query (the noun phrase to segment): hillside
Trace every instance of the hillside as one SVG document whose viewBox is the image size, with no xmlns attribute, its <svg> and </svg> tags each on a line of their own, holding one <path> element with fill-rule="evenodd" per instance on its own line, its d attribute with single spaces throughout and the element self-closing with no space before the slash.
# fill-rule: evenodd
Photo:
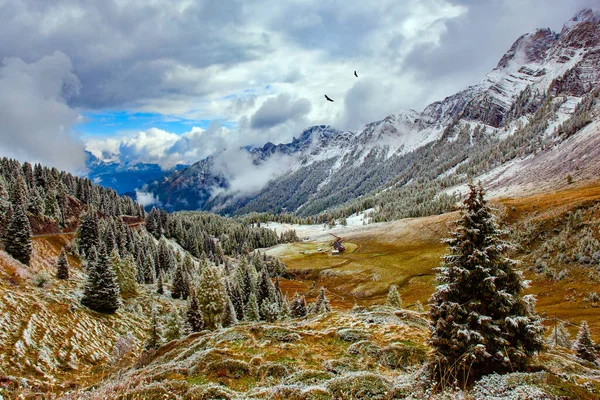
<svg viewBox="0 0 600 400">
<path fill-rule="evenodd" d="M 583 10 L 566 23 L 559 34 L 543 28 L 521 36 L 480 83 L 428 106 L 422 111 L 402 111 L 367 125 L 359 132 L 345 132 L 324 126 L 311 127 L 290 143 L 276 145 L 268 143 L 262 147 L 248 149 L 258 166 L 273 157 L 281 157 L 282 174 L 256 194 L 240 197 L 229 191 L 228 178 L 213 170 L 210 160 L 205 160 L 150 187 L 167 209 L 211 209 L 227 214 L 240 214 L 254 211 L 275 213 L 285 210 L 305 217 L 327 212 L 330 217 L 336 218 L 374 207 L 377 221 L 436 214 L 449 210 L 456 199 L 439 196 L 443 192 L 451 193 L 470 177 L 476 177 L 506 193 L 515 190 L 531 190 L 540 170 L 547 177 L 546 186 L 554 188 L 563 185 L 569 173 L 588 180 L 598 171 L 595 134 L 598 130 L 597 86 L 600 81 L 599 69 L 600 29 L 599 18 L 590 10 Z M 563 156 L 569 152 L 569 164 Z"/>
</svg>

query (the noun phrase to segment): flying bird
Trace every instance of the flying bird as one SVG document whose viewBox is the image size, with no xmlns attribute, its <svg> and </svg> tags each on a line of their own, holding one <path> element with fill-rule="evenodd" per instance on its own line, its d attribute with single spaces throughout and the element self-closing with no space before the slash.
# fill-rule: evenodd
<svg viewBox="0 0 600 400">
<path fill-rule="evenodd" d="M 355 77 L 358 77 L 357 73 L 355 70 L 354 73 Z"/>
<path fill-rule="evenodd" d="M 333 102 L 335 101 L 333 100 L 326 95 L 325 96 L 325 97 L 328 101 Z"/>
</svg>

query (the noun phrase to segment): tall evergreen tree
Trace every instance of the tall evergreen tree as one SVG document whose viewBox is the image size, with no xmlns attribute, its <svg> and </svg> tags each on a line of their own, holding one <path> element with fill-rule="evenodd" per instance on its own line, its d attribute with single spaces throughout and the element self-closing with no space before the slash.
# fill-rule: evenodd
<svg viewBox="0 0 600 400">
<path fill-rule="evenodd" d="M 29 266 L 32 251 L 31 234 L 31 229 L 28 217 L 26 216 L 24 208 L 21 204 L 13 208 L 4 237 L 5 251 L 17 260 Z"/>
<path fill-rule="evenodd" d="M 218 328 L 221 322 L 222 316 L 224 312 L 227 298 L 226 290 L 222 282 L 220 274 L 216 267 L 208 266 L 202 272 L 199 281 L 197 293 L 199 307 L 202 314 L 206 329 L 213 330 Z"/>
<path fill-rule="evenodd" d="M 78 234 L 79 238 L 79 249 L 80 253 L 88 255 L 92 247 L 98 248 L 99 244 L 99 227 L 97 215 L 95 210 L 92 207 L 84 216 L 80 226 Z"/>
<path fill-rule="evenodd" d="M 181 298 L 186 301 L 189 295 L 189 286 L 190 286 L 188 273 L 184 269 L 184 265 L 178 264 L 175 270 L 172 287 L 171 293 L 172 297 L 176 299 Z"/>
<path fill-rule="evenodd" d="M 307 306 L 306 301 L 304 295 L 298 294 L 300 293 L 295 293 L 294 297 L 291 303 L 290 310 L 291 316 L 294 318 L 301 318 L 307 315 Z"/>
<path fill-rule="evenodd" d="M 69 268 L 68 261 L 63 247 L 57 259 L 56 266 L 56 278 L 66 280 L 69 278 Z"/>
<path fill-rule="evenodd" d="M 250 321 L 259 321 L 260 319 L 260 315 L 259 308 L 256 296 L 254 293 L 251 293 L 249 297 L 248 301 L 246 305 L 244 315 L 245 313 L 245 320 Z"/>
<path fill-rule="evenodd" d="M 228 297 L 227 297 L 225 309 L 223 314 L 222 323 L 223 327 L 228 327 L 234 325 L 238 323 L 238 321 L 234 307 L 230 298 Z"/>
<path fill-rule="evenodd" d="M 430 343 L 436 352 L 435 374 L 439 377 L 448 376 L 448 372 L 457 365 L 465 368 L 452 372 L 462 381 L 495 371 L 499 372 L 522 367 L 529 357 L 542 348 L 542 326 L 534 308 L 533 297 L 520 297 L 524 286 L 521 275 L 514 268 L 515 262 L 505 257 L 505 252 L 511 247 L 500 238 L 502 234 L 485 200 L 481 185 L 475 186 L 471 184 L 469 193 L 461 207 L 461 217 L 451 238 L 445 241 L 449 246 L 449 254 L 445 256 L 437 277 L 439 284 L 430 301 L 431 335 Z"/>
<path fill-rule="evenodd" d="M 326 295 L 325 287 L 321 287 L 313 308 L 314 312 L 314 313 L 319 314 L 326 313 L 331 311 L 330 303 Z"/>
<path fill-rule="evenodd" d="M 28 194 L 26 184 L 21 174 L 18 174 L 15 179 L 11 187 L 10 196 L 10 201 L 14 208 L 21 206 L 25 210 L 28 204 Z"/>
<path fill-rule="evenodd" d="M 596 360 L 596 353 L 595 349 L 594 344 L 590 336 L 588 325 L 586 321 L 582 321 L 575 343 L 573 345 L 573 350 L 576 351 L 578 357 L 585 360 L 593 362 L 597 361 Z"/>
<path fill-rule="evenodd" d="M 120 289 L 118 285 L 116 275 L 110 264 L 105 248 L 101 246 L 96 260 L 88 265 L 88 274 L 81 303 L 89 308 L 99 312 L 108 313 L 113 313 L 120 307 Z"/>
<path fill-rule="evenodd" d="M 145 346 L 144 346 L 146 350 L 153 350 L 159 347 L 162 340 L 160 336 L 160 328 L 157 316 L 157 311 L 153 308 L 152 314 L 152 318 L 150 324 L 150 334 L 146 341 Z"/>
<path fill-rule="evenodd" d="M 402 301 L 396 285 L 391 285 L 388 292 L 387 299 L 387 305 L 388 305 L 395 308 L 402 308 Z"/>
<path fill-rule="evenodd" d="M 162 274 L 159 270 L 158 276 L 157 289 L 157 293 L 162 295 L 163 293 L 164 295 L 164 290 L 163 283 Z"/>
<path fill-rule="evenodd" d="M 189 332 L 200 332 L 204 327 L 204 322 L 201 311 L 200 311 L 198 299 L 194 290 L 192 289 L 190 293 L 188 308 L 186 314 L 186 327 Z"/>
</svg>

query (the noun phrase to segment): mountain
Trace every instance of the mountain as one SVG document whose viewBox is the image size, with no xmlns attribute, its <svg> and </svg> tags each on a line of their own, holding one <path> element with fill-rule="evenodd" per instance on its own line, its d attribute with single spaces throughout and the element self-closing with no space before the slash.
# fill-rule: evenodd
<svg viewBox="0 0 600 400">
<path fill-rule="evenodd" d="M 340 131 L 322 125 L 307 129 L 290 143 L 276 145 L 271 143 L 247 149 L 258 167 L 280 156 L 281 169 L 278 176 L 257 193 L 241 195 L 228 185 L 229 176 L 211 168 L 211 162 L 206 160 L 174 175 L 178 185 L 171 185 L 175 178 L 168 176 L 151 188 L 161 199 L 167 199 L 170 209 L 194 208 L 220 210 L 223 214 L 290 211 L 305 217 L 327 211 L 337 216 L 375 207 L 375 217 L 381 219 L 423 215 L 442 211 L 454 202 L 447 196 L 470 178 L 479 177 L 494 187 L 501 176 L 505 185 L 520 186 L 535 184 L 535 177 L 526 171 L 538 168 L 543 174 L 548 163 L 559 169 L 550 178 L 563 179 L 568 173 L 576 173 L 585 178 L 585 171 L 592 168 L 589 158 L 583 165 L 565 164 L 563 150 L 577 145 L 582 154 L 593 150 L 593 127 L 598 124 L 597 89 L 600 83 L 600 16 L 586 8 L 565 24 L 560 34 L 543 28 L 521 36 L 480 83 L 427 106 L 423 111 L 405 110 L 368 124 L 358 132 Z"/>
<path fill-rule="evenodd" d="M 140 189 L 146 183 L 161 179 L 166 174 L 178 171 L 186 167 L 185 165 L 179 165 L 167 171 L 162 170 L 158 164 L 142 163 L 121 163 L 117 161 L 109 160 L 102 160 L 89 152 L 85 152 L 89 155 L 86 164 L 88 171 L 85 175 L 96 183 L 113 189 L 121 194 L 134 194 L 135 189 Z"/>
</svg>

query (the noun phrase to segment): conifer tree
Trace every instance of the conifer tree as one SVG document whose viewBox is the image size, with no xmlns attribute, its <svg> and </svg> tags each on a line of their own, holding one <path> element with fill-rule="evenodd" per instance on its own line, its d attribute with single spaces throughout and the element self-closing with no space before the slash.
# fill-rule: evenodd
<svg viewBox="0 0 600 400">
<path fill-rule="evenodd" d="M 106 254 L 105 248 L 101 246 L 96 259 L 88 265 L 88 274 L 81 303 L 91 309 L 99 312 L 108 313 L 113 313 L 120 307 L 120 289 L 117 282 L 117 278 Z"/>
<path fill-rule="evenodd" d="M 69 278 L 69 267 L 67 258 L 65 252 L 63 247 L 57 259 L 56 266 L 56 278 L 66 280 Z"/>
<path fill-rule="evenodd" d="M 221 322 L 223 311 L 224 313 L 227 297 L 226 290 L 222 282 L 220 274 L 217 268 L 212 266 L 207 266 L 202 272 L 199 281 L 197 292 L 199 307 L 202 314 L 206 329 L 213 330 L 218 328 Z"/>
<path fill-rule="evenodd" d="M 272 322 L 276 321 L 280 313 L 280 308 L 276 301 L 267 298 L 262 301 L 260 308 L 260 315 L 262 319 L 268 322 Z"/>
<path fill-rule="evenodd" d="M 175 270 L 172 287 L 171 293 L 172 297 L 176 299 L 181 298 L 185 300 L 189 297 L 189 286 L 190 286 L 188 273 L 184 269 L 183 265 L 178 264 Z"/>
<path fill-rule="evenodd" d="M 228 327 L 234 325 L 238 323 L 238 321 L 234 307 L 230 298 L 228 296 L 227 299 L 225 309 L 223 315 L 222 322 L 222 326 L 224 327 Z"/>
<path fill-rule="evenodd" d="M 79 228 L 79 252 L 88 255 L 92 247 L 98 248 L 99 244 L 99 228 L 97 215 L 95 210 L 92 207 L 85 215 L 83 219 Z"/>
<path fill-rule="evenodd" d="M 13 207 L 21 206 L 25 210 L 28 204 L 28 194 L 26 184 L 21 174 L 18 174 L 16 177 L 14 182 L 11 187 L 10 196 L 10 201 Z"/>
<path fill-rule="evenodd" d="M 286 295 L 282 297 L 281 305 L 280 318 L 285 319 L 290 317 L 291 313 L 289 301 L 287 294 Z"/>
<path fill-rule="evenodd" d="M 576 351 L 578 357 L 585 360 L 593 362 L 597 361 L 596 360 L 596 353 L 593 341 L 591 339 L 588 326 L 587 321 L 583 321 L 581 324 L 575 343 L 573 345 L 573 350 Z"/>
<path fill-rule="evenodd" d="M 331 310 L 330 304 L 328 299 L 326 295 L 325 288 L 321 287 L 313 308 L 314 312 L 314 313 L 319 314 L 330 312 Z"/>
<path fill-rule="evenodd" d="M 204 327 L 204 323 L 201 311 L 200 311 L 198 299 L 193 289 L 190 292 L 188 307 L 186 314 L 186 327 L 189 332 L 200 332 Z"/>
<path fill-rule="evenodd" d="M 398 309 L 402 308 L 402 301 L 396 285 L 391 285 L 388 292 L 387 299 L 387 305 Z"/>
<path fill-rule="evenodd" d="M 137 293 L 137 282 L 136 278 L 137 274 L 137 269 L 132 254 L 120 259 L 118 266 L 115 270 L 121 294 L 133 295 Z M 113 251 L 113 257 L 115 260 L 119 253 L 116 248 Z"/>
<path fill-rule="evenodd" d="M 505 252 L 511 247 L 500 238 L 502 234 L 484 198 L 483 188 L 469 184 L 470 192 L 461 207 L 461 217 L 451 238 L 446 241 L 450 249 L 438 271 L 437 277 L 439 284 L 430 300 L 431 336 L 430 343 L 436 352 L 435 373 L 438 378 L 446 376 L 450 368 L 465 367 L 455 372 L 461 382 L 494 371 L 500 372 L 522 367 L 529 357 L 542 348 L 542 326 L 534 308 L 533 297 L 520 297 L 524 286 L 521 275 L 514 269 L 515 262 L 505 257 Z"/>
<path fill-rule="evenodd" d="M 245 308 L 245 313 L 244 311 L 246 321 L 259 321 L 260 317 L 259 308 L 256 296 L 254 293 L 251 293 Z"/>
<path fill-rule="evenodd" d="M 163 294 L 164 294 L 163 282 L 162 278 L 162 274 L 159 270 L 158 276 L 157 289 L 157 293 L 162 295 Z"/>
<path fill-rule="evenodd" d="M 306 301 L 304 295 L 300 295 L 299 293 L 295 293 L 295 294 L 290 307 L 291 315 L 294 318 L 301 318 L 307 315 L 307 308 Z"/>
<path fill-rule="evenodd" d="M 238 321 L 244 320 L 244 303 L 239 289 L 236 282 L 230 282 L 228 286 L 227 285 L 228 290 L 228 294 L 231 300 L 235 310 Z"/>
<path fill-rule="evenodd" d="M 31 236 L 31 229 L 29 220 L 22 205 L 18 205 L 13 208 L 4 238 L 5 251 L 15 259 L 24 264 L 29 265 L 32 251 Z"/>
<path fill-rule="evenodd" d="M 154 308 L 152 312 L 152 317 L 150 327 L 151 329 L 150 334 L 144 346 L 146 350 L 153 350 L 159 347 L 161 341 L 160 332 L 159 334 L 160 329 L 159 324 L 157 317 L 157 312 Z"/>
<path fill-rule="evenodd" d="M 142 269 L 144 281 L 145 284 L 150 284 L 154 283 L 155 277 L 155 268 L 153 258 L 150 254 L 147 254 L 144 261 L 142 265 Z"/>
</svg>

